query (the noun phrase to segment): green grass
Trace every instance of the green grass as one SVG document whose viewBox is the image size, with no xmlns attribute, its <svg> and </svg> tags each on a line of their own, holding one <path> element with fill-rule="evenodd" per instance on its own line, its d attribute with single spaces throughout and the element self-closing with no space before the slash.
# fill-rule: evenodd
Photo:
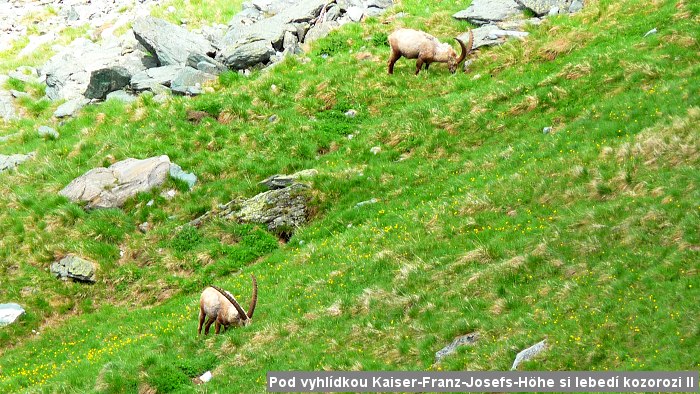
<svg viewBox="0 0 700 394">
<path fill-rule="evenodd" d="M 314 46 L 307 63 L 294 58 L 249 78 L 224 73 L 215 93 L 192 99 L 176 98 L 165 106 L 142 97 L 133 107 L 111 102 L 85 108 L 81 116 L 59 125 L 60 139 L 45 141 L 34 132 L 43 115 L 0 127 L 0 136 L 19 130 L 21 137 L 0 146 L 0 154 L 35 151 L 38 155 L 14 172 L 0 173 L 0 301 L 20 301 L 28 311 L 18 323 L 0 330 L 0 392 L 131 392 L 151 389 L 161 392 L 264 392 L 267 370 L 508 370 L 517 352 L 547 337 L 549 351 L 520 367 L 530 370 L 690 370 L 700 367 L 698 319 L 700 230 L 699 181 L 700 65 L 697 61 L 700 7 L 690 2 L 591 1 L 579 15 L 553 18 L 532 29 L 530 38 L 479 53 L 469 74 L 451 74 L 440 63 L 414 78 L 412 61 L 399 60 L 393 76 L 386 75 L 386 35 L 399 25 L 424 28 L 447 40 L 466 27 L 448 17 L 463 6 L 410 0 L 392 12 L 407 11 L 410 16 L 388 25 L 376 20 L 346 26 Z M 198 176 L 200 182 L 188 193 L 171 180 L 163 188 L 180 190 L 172 201 L 160 196 L 161 189 L 138 195 L 121 210 L 85 211 L 56 194 L 72 179 L 90 169 L 122 159 L 164 154 Z M 274 173 L 289 173 L 309 168 L 320 171 L 313 181 L 315 219 L 284 244 L 261 227 L 214 220 L 197 229 L 182 225 L 218 205 L 263 191 L 257 182 Z M 197 337 L 197 301 L 202 288 L 211 283 L 227 288 L 246 305 L 250 293 L 249 272 L 257 275 L 260 293 L 254 324 L 217 336 Z M 98 262 L 98 282 L 91 286 L 54 280 L 47 268 L 56 257 L 72 252 Z M 459 335 L 480 331 L 480 341 L 433 366 L 434 353 Z M 187 109 L 203 110 L 215 116 L 193 125 L 186 120 Z M 200 387 L 190 381 L 209 369 L 214 380 Z M 145 220 L 154 228 L 144 235 L 136 227 Z M 660 33 L 642 39 L 645 32 L 657 25 Z M 342 114 L 351 108 L 359 112 L 353 119 Z M 374 198 L 379 202 L 358 207 L 356 203 Z"/>
</svg>

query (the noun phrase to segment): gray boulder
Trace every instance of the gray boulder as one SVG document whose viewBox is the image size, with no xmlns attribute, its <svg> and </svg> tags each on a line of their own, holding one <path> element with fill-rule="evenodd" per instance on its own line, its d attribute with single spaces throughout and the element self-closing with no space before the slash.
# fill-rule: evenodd
<svg viewBox="0 0 700 394">
<path fill-rule="evenodd" d="M 271 56 L 275 54 L 275 51 L 268 40 L 259 40 L 239 46 L 230 46 L 224 49 L 221 53 L 221 59 L 224 64 L 233 69 L 244 69 L 259 64 L 264 64 L 268 62 Z"/>
<path fill-rule="evenodd" d="M 533 358 L 540 353 L 546 349 L 546 339 L 518 353 L 510 370 L 516 370 L 517 368 L 522 362 L 527 361 Z"/>
<path fill-rule="evenodd" d="M 165 66 L 147 69 L 132 76 L 130 83 L 131 88 L 136 91 L 150 90 L 155 85 L 170 86 L 172 81 L 184 67 L 180 65 L 171 65 L 169 66 Z"/>
<path fill-rule="evenodd" d="M 15 168 L 30 158 L 33 157 L 34 153 L 27 154 L 18 154 L 6 155 L 0 154 L 0 173 L 5 172 L 3 171 L 11 170 Z"/>
<path fill-rule="evenodd" d="M 465 20 L 477 25 L 482 25 L 505 20 L 522 15 L 522 6 L 514 0 L 474 0 L 468 8 L 453 15 L 454 19 Z"/>
<path fill-rule="evenodd" d="M 70 116 L 73 116 L 79 109 L 88 104 L 90 100 L 82 97 L 79 97 L 69 100 L 57 107 L 53 114 L 54 117 L 59 118 Z"/>
<path fill-rule="evenodd" d="M 190 67 L 185 67 L 177 73 L 175 77 L 172 81 L 170 87 L 173 92 L 185 95 L 197 95 L 202 93 L 202 85 L 207 82 L 218 78 L 214 75 L 203 72 Z"/>
<path fill-rule="evenodd" d="M 38 129 L 38 135 L 41 137 L 51 138 L 55 139 L 59 138 L 59 134 L 54 128 L 47 126 L 40 126 Z"/>
<path fill-rule="evenodd" d="M 179 180 L 184 182 L 188 184 L 189 188 L 192 189 L 197 182 L 197 178 L 195 174 L 186 172 L 178 165 L 172 162 L 169 169 L 169 174 L 171 178 Z"/>
<path fill-rule="evenodd" d="M 308 212 L 307 205 L 310 200 L 311 190 L 308 186 L 296 183 L 282 189 L 266 191 L 244 201 L 232 212 L 228 213 L 223 217 L 245 223 L 258 223 L 265 224 L 270 231 L 279 232 L 290 236 L 292 231 L 308 221 Z"/>
<path fill-rule="evenodd" d="M 185 29 L 158 18 L 148 16 L 136 19 L 133 24 L 133 30 L 137 40 L 151 52 L 157 58 L 159 65 L 163 66 L 172 65 L 185 65 L 189 56 L 195 54 L 206 57 L 214 54 L 216 50 L 209 41 L 202 36 L 192 33 Z"/>
<path fill-rule="evenodd" d="M 228 68 L 222 63 L 210 57 L 204 56 L 200 54 L 192 54 L 188 57 L 186 65 L 203 72 L 216 75 L 228 70 Z"/>
<path fill-rule="evenodd" d="M 148 191 L 163 184 L 167 178 L 171 162 L 167 155 L 140 160 L 131 158 L 115 163 L 108 168 L 100 167 L 89 171 L 69 183 L 59 194 L 66 197 L 75 202 L 87 202 L 87 208 L 112 208 L 122 206 L 127 199 L 139 193 Z"/>
<path fill-rule="evenodd" d="M 121 89 L 129 83 L 132 75 L 144 70 L 155 66 L 155 60 L 144 52 L 127 43 L 122 43 L 115 40 L 109 41 L 99 45 L 85 39 L 77 39 L 64 50 L 51 58 L 40 70 L 46 75 L 46 94 L 49 99 L 54 100 L 64 99 L 69 100 L 86 97 L 100 99 L 104 99 L 107 93 Z"/>
<path fill-rule="evenodd" d="M 539 16 L 542 16 L 550 14 L 576 12 L 580 10 L 583 5 L 581 0 L 514 0 L 521 6 L 530 10 Z M 552 10 L 556 10 L 558 12 L 552 12 Z"/>
<path fill-rule="evenodd" d="M 50 267 L 50 272 L 58 278 L 64 280 L 71 279 L 75 281 L 94 283 L 95 281 L 95 264 L 89 261 L 79 257 L 73 254 L 69 254 L 58 262 L 54 262 Z"/>
<path fill-rule="evenodd" d="M 20 316 L 26 312 L 19 304 L 13 303 L 8 303 L 6 304 L 0 304 L 0 326 L 8 325 L 14 322 Z"/>
<path fill-rule="evenodd" d="M 117 100 L 126 103 L 131 103 L 137 100 L 138 97 L 135 95 L 127 92 L 123 90 L 118 90 L 110 93 L 106 95 L 106 100 Z"/>
</svg>

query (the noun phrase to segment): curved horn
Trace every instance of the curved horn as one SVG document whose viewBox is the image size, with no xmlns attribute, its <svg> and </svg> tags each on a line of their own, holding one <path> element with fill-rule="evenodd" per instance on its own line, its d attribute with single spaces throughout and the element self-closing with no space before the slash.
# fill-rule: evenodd
<svg viewBox="0 0 700 394">
<path fill-rule="evenodd" d="M 465 45 L 463 41 L 458 38 L 454 38 L 459 44 L 462 50 L 462 52 L 458 60 L 457 59 L 457 64 L 461 63 L 466 57 L 468 53 L 470 53 L 472 49 L 473 43 L 473 39 L 474 39 L 472 30 L 470 28 L 469 33 L 469 40 L 467 45 Z"/>
<path fill-rule="evenodd" d="M 218 291 L 219 292 L 234 306 L 242 320 L 246 320 L 249 318 L 248 317 L 234 297 L 218 287 L 212 285 L 209 287 L 211 287 Z"/>
<path fill-rule="evenodd" d="M 257 282 L 255 277 L 252 273 L 251 276 L 253 285 L 253 289 L 252 298 L 249 307 L 248 313 L 248 317 L 252 319 L 253 315 L 257 302 L 257 290 L 258 292 Z"/>
</svg>

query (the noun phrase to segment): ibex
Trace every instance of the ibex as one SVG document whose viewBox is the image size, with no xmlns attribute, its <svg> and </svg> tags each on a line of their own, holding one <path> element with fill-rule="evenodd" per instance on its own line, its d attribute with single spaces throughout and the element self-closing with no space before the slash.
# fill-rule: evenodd
<svg viewBox="0 0 700 394">
<path fill-rule="evenodd" d="M 395 62 L 402 56 L 411 59 L 417 59 L 416 68 L 416 76 L 420 72 L 424 63 L 427 70 L 432 62 L 448 63 L 448 66 L 451 73 L 455 73 L 457 67 L 471 51 L 473 43 L 473 33 L 469 29 L 469 40 L 467 46 L 460 39 L 455 38 L 461 47 L 462 52 L 458 59 L 456 52 L 449 44 L 440 42 L 437 38 L 424 32 L 410 29 L 400 29 L 393 32 L 388 38 L 391 49 L 391 55 L 388 64 L 388 73 L 392 75 Z"/>
<path fill-rule="evenodd" d="M 253 285 L 252 298 L 249 307 L 248 313 L 244 312 L 240 305 L 230 293 L 215 286 L 208 286 L 202 293 L 200 299 L 200 305 L 198 334 L 201 334 L 201 330 L 203 325 L 205 326 L 205 335 L 208 335 L 211 324 L 215 322 L 215 333 L 219 334 L 221 325 L 225 330 L 230 326 L 245 326 L 251 323 L 257 300 L 257 282 L 255 276 L 251 275 Z"/>
</svg>

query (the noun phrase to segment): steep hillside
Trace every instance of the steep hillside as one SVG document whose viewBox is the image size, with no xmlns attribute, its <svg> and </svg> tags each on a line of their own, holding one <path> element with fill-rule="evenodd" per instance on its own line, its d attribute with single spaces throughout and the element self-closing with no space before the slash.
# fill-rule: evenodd
<svg viewBox="0 0 700 394">
<path fill-rule="evenodd" d="M 700 5 L 690 1 L 592 0 L 576 15 L 555 17 L 529 29 L 529 38 L 477 53 L 468 73 L 450 74 L 443 63 L 413 77 L 415 62 L 400 59 L 393 75 L 386 75 L 387 35 L 397 27 L 422 28 L 446 41 L 469 27 L 449 17 L 467 3 L 403 0 L 383 17 L 346 26 L 314 44 L 311 52 L 247 77 L 234 73 L 221 74 L 214 93 L 160 103 L 143 94 L 133 105 L 112 101 L 84 108 L 79 116 L 58 125 L 59 139 L 37 137 L 37 126 L 51 122 L 52 103 L 27 97 L 25 119 L 0 126 L 0 137 L 20 133 L 0 144 L 0 154 L 37 152 L 14 171 L 0 172 L 0 302 L 21 302 L 27 312 L 17 323 L 0 329 L 0 392 L 265 392 L 265 372 L 276 370 L 508 370 L 519 351 L 546 338 L 548 350 L 519 367 L 528 370 L 671 370 L 700 368 L 700 325 L 698 320 L 700 236 L 700 61 Z M 193 189 L 170 179 L 163 188 L 140 194 L 120 209 L 86 211 L 57 193 L 73 179 L 91 169 L 130 157 L 144 158 L 164 154 L 200 179 Z M 236 198 L 250 198 L 266 189 L 257 183 L 274 174 L 288 174 L 314 168 L 319 174 L 305 181 L 312 186 L 311 221 L 285 240 L 261 226 L 214 219 L 195 229 L 186 223 Z M 253 324 L 218 335 L 197 336 L 198 295 L 210 283 L 228 289 L 246 306 L 250 295 L 250 272 L 258 276 L 259 300 Z M 57 281 L 47 270 L 52 262 L 70 252 L 99 263 L 95 285 Z M 434 354 L 458 336 L 477 331 L 480 340 L 435 364 Z M 197 123 L 187 119 L 192 109 L 211 114 Z M 210 369 L 214 378 L 199 386 L 192 380 Z M 178 191 L 171 200 L 160 194 L 170 188 Z M 153 228 L 143 234 L 137 226 L 148 221 Z M 37 97 L 36 86 L 20 86 Z"/>
</svg>

